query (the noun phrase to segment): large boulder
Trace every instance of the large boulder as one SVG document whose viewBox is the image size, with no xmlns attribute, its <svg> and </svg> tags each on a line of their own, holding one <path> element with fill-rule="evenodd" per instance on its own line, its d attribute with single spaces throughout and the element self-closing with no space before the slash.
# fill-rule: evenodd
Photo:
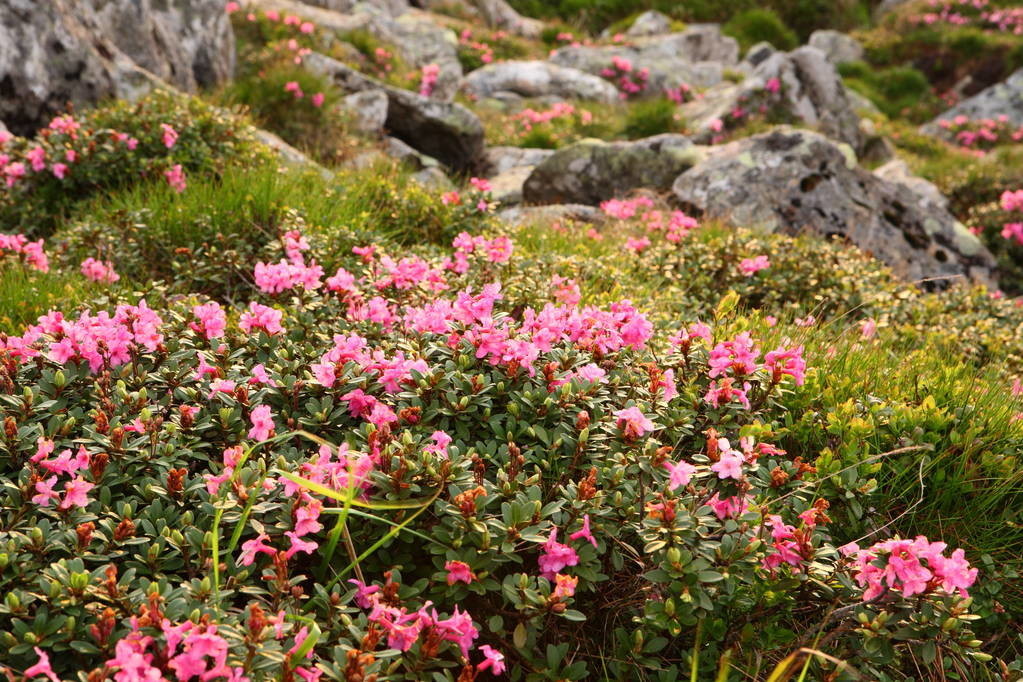
<svg viewBox="0 0 1023 682">
<path fill-rule="evenodd" d="M 0 116 L 15 134 L 30 135 L 69 104 L 85 106 L 110 97 L 133 99 L 162 83 L 160 76 L 168 77 L 181 88 L 194 90 L 197 85 L 213 85 L 229 75 L 234 61 L 234 39 L 220 0 L 177 0 L 173 3 L 87 0 L 0 0 Z"/>
<path fill-rule="evenodd" d="M 473 0 L 474 5 L 488 25 L 493 28 L 502 29 L 524 37 L 534 39 L 539 38 L 544 28 L 543 23 L 535 19 L 524 17 L 515 10 L 504 0 Z"/>
<path fill-rule="evenodd" d="M 409 144 L 417 150 L 440 161 L 456 171 L 475 171 L 481 161 L 484 147 L 484 130 L 479 118 L 460 104 L 431 99 L 403 89 L 394 87 L 369 77 L 338 61 L 317 53 L 311 53 L 302 61 L 305 66 L 332 79 L 339 87 L 349 92 L 361 92 L 371 90 L 382 90 L 387 96 L 387 113 L 385 125 L 389 133 Z"/>
<path fill-rule="evenodd" d="M 819 30 L 812 33 L 807 44 L 817 49 L 826 55 L 829 61 L 837 65 L 861 60 L 864 55 L 864 48 L 856 39 L 849 35 L 835 30 Z"/>
<path fill-rule="evenodd" d="M 607 143 L 597 140 L 586 140 L 557 151 L 534 169 L 523 187 L 524 202 L 538 204 L 561 204 L 565 203 L 594 204 L 625 194 L 636 188 L 669 189 L 677 175 L 692 167 L 701 155 L 686 136 L 665 134 L 630 142 Z"/>
<path fill-rule="evenodd" d="M 661 96 L 664 90 L 677 88 L 684 84 L 695 87 L 708 87 L 722 82 L 724 69 L 736 65 L 738 61 L 739 47 L 735 39 L 722 35 L 717 24 L 692 25 L 683 32 L 637 39 L 626 45 L 604 46 L 571 46 L 556 50 L 549 58 L 553 63 L 581 70 L 594 75 L 599 75 L 611 66 L 614 58 L 627 59 L 635 72 L 645 68 L 649 74 L 646 95 Z"/>
<path fill-rule="evenodd" d="M 656 10 L 649 10 L 639 15 L 633 22 L 625 34 L 630 37 L 642 37 L 667 34 L 671 32 L 672 24 L 671 19 L 666 15 Z"/>
<path fill-rule="evenodd" d="M 491 184 L 491 196 L 503 206 L 509 206 L 521 203 L 523 199 L 523 188 L 526 181 L 532 173 L 536 166 L 554 154 L 554 150 L 534 148 L 506 147 L 489 147 L 484 154 L 483 172 Z"/>
<path fill-rule="evenodd" d="M 926 132 L 950 139 L 955 135 L 941 125 L 941 121 L 950 121 L 961 116 L 971 120 L 986 119 L 997 119 L 1004 115 L 1008 124 L 1016 127 L 1023 126 L 1023 67 L 1013 73 L 1006 81 L 992 86 L 965 100 L 943 113 L 922 129 Z"/>
<path fill-rule="evenodd" d="M 752 69 L 752 74 L 739 84 L 722 84 L 705 92 L 704 97 L 685 104 L 680 112 L 694 130 L 696 142 L 706 142 L 718 135 L 723 121 L 727 121 L 733 111 L 761 105 L 777 109 L 835 139 L 850 144 L 858 151 L 862 148 L 864 140 L 858 117 L 843 83 L 834 65 L 817 49 L 805 46 L 788 53 L 777 52 L 770 54 Z M 772 93 L 767 86 L 775 84 L 781 88 Z"/>
<path fill-rule="evenodd" d="M 781 127 L 774 131 L 714 148 L 706 159 L 678 177 L 672 190 L 686 212 L 740 226 L 790 234 L 811 233 L 826 237 L 841 237 L 888 264 L 899 277 L 938 289 L 963 276 L 987 283 L 994 281 L 994 258 L 980 242 L 942 206 L 902 182 L 890 182 L 859 167 L 851 149 L 810 131 Z"/>
<path fill-rule="evenodd" d="M 235 40 L 224 2 L 216 0 L 86 0 L 81 4 L 92 6 L 103 34 L 138 65 L 179 89 L 193 93 L 198 87 L 213 87 L 233 77 L 235 62 Z"/>
<path fill-rule="evenodd" d="M 490 64 L 471 72 L 464 78 L 462 86 L 468 95 L 487 98 L 497 92 L 512 92 L 525 97 L 555 96 L 560 98 L 592 100 L 605 103 L 618 101 L 618 90 L 604 79 L 579 70 L 542 61 L 509 61 Z"/>
</svg>

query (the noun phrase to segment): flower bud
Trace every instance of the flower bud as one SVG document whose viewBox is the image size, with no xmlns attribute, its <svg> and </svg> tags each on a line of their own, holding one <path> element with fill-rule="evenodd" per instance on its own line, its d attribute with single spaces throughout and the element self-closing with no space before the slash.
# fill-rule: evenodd
<svg viewBox="0 0 1023 682">
<path fill-rule="evenodd" d="M 54 375 L 53 383 L 58 389 L 62 389 L 66 384 L 67 379 L 65 373 L 61 370 L 57 370 Z"/>
</svg>

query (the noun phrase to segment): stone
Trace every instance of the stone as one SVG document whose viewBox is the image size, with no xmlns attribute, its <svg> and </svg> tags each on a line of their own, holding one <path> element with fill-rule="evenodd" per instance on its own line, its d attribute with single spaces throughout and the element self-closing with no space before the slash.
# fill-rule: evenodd
<svg viewBox="0 0 1023 682">
<path fill-rule="evenodd" d="M 325 178 L 330 179 L 334 177 L 334 173 L 311 159 L 301 151 L 290 145 L 278 136 L 264 129 L 256 128 L 250 128 L 250 132 L 254 139 L 274 151 L 282 162 L 288 166 L 305 167 L 315 169 Z"/>
<path fill-rule="evenodd" d="M 894 159 L 874 170 L 875 175 L 889 182 L 895 182 L 906 186 L 919 196 L 922 203 L 934 206 L 944 210 L 949 210 L 949 201 L 933 183 L 913 174 L 904 160 L 900 159 Z"/>
<path fill-rule="evenodd" d="M 762 41 L 754 45 L 748 50 L 740 67 L 744 67 L 751 69 L 759 65 L 778 51 L 772 44 L 766 41 Z"/>
<path fill-rule="evenodd" d="M 601 78 L 579 70 L 542 61 L 506 61 L 487 65 L 473 71 L 463 79 L 462 88 L 470 96 L 487 97 L 499 92 L 512 92 L 526 98 L 553 96 L 564 99 L 579 99 L 596 101 L 609 104 L 618 101 L 618 91 L 612 84 Z"/>
<path fill-rule="evenodd" d="M 491 28 L 502 29 L 526 38 L 535 39 L 539 38 L 544 28 L 543 23 L 535 19 L 524 17 L 515 10 L 504 0 L 473 0 L 475 6 L 485 21 Z"/>
<path fill-rule="evenodd" d="M 484 154 L 483 172 L 488 176 L 499 174 L 517 167 L 536 166 L 554 154 L 556 150 L 537 148 L 502 146 L 488 147 Z"/>
<path fill-rule="evenodd" d="M 370 20 L 368 14 L 347 14 L 355 4 L 351 2 L 326 0 L 317 3 L 301 2 L 294 0 L 250 0 L 254 6 L 264 11 L 271 10 L 276 11 L 282 14 L 294 14 L 312 22 L 322 29 L 341 34 L 366 28 Z"/>
<path fill-rule="evenodd" d="M 336 12 L 350 13 L 361 4 L 379 9 L 391 16 L 399 16 L 410 9 L 409 0 L 301 0 L 303 3 Z"/>
<path fill-rule="evenodd" d="M 517 206 L 497 211 L 497 217 L 506 223 L 515 226 L 521 226 L 539 224 L 548 225 L 555 222 L 567 221 L 600 225 L 607 222 L 607 216 L 599 209 L 592 206 L 577 204 L 562 204 L 558 205 L 534 206 Z"/>
<path fill-rule="evenodd" d="M 378 135 L 382 133 L 386 122 L 388 110 L 388 96 L 383 90 L 367 90 L 346 96 L 341 103 L 342 109 L 350 116 L 354 129 L 365 134 Z"/>
<path fill-rule="evenodd" d="M 862 60 L 864 56 L 864 48 L 856 39 L 849 35 L 835 30 L 817 30 L 811 34 L 807 45 L 818 49 L 835 65 Z"/>
<path fill-rule="evenodd" d="M 434 158 L 421 153 L 414 148 L 398 138 L 390 137 L 385 137 L 383 149 L 384 153 L 391 158 L 402 162 L 414 169 L 419 170 L 434 167 L 439 167 L 439 162 Z"/>
<path fill-rule="evenodd" d="M 672 28 L 672 23 L 670 18 L 661 12 L 654 10 L 649 10 L 639 15 L 625 33 L 628 37 L 641 37 L 659 35 L 670 33 Z"/>
<path fill-rule="evenodd" d="M 648 86 L 642 95 L 660 97 L 666 89 L 675 89 L 684 84 L 694 87 L 709 87 L 722 82 L 725 68 L 734 66 L 738 63 L 739 47 L 735 39 L 722 35 L 718 26 L 713 24 L 694 25 L 679 33 L 636 39 L 629 45 L 595 47 L 591 46 L 571 46 L 556 50 L 550 57 L 551 62 L 597 75 L 611 66 L 613 57 L 628 59 L 635 70 L 647 69 L 649 73 Z"/>
<path fill-rule="evenodd" d="M 411 179 L 429 190 L 437 192 L 444 192 L 454 190 L 455 186 L 444 172 L 438 166 L 429 166 L 418 171 L 412 174 Z"/>
<path fill-rule="evenodd" d="M 0 116 L 15 134 L 29 136 L 69 105 L 87 106 L 112 96 L 132 100 L 166 84 L 160 77 L 134 61 L 118 44 L 136 49 L 138 57 L 159 73 L 171 74 L 193 90 L 197 84 L 214 84 L 229 74 L 233 63 L 234 40 L 219 0 L 178 0 L 160 3 L 87 0 L 0 0 Z M 136 16 L 154 35 L 131 38 L 118 34 L 124 31 L 123 17 Z M 205 16 L 211 5 L 220 13 L 206 26 L 197 25 L 194 18 Z M 93 3 L 103 11 L 98 16 Z M 181 60 L 169 64 L 165 59 Z M 162 40 L 179 44 L 165 45 Z"/>
<path fill-rule="evenodd" d="M 1007 80 L 987 88 L 943 113 L 922 128 L 924 132 L 951 140 L 955 135 L 940 125 L 940 121 L 950 121 L 962 115 L 970 120 L 987 119 L 995 119 L 1004 115 L 1008 124 L 1014 127 L 1023 126 L 1023 67 L 1013 73 Z"/>
<path fill-rule="evenodd" d="M 962 276 L 992 285 L 996 263 L 987 248 L 945 209 L 903 182 L 887 180 L 859 167 L 851 148 L 810 131 L 781 127 L 776 130 L 710 149 L 707 158 L 679 176 L 672 189 L 683 210 L 695 216 L 750 228 L 793 235 L 804 233 L 843 238 L 887 264 L 897 276 L 930 288 L 942 288 Z"/>
<path fill-rule="evenodd" d="M 200 87 L 211 88 L 228 80 L 233 76 L 235 65 L 235 39 L 228 14 L 224 10 L 224 3 L 219 0 L 86 0 L 81 4 L 92 8 L 102 33 L 139 66 L 180 90 L 193 93 Z"/>
<path fill-rule="evenodd" d="M 668 189 L 677 176 L 691 167 L 701 157 L 688 137 L 674 134 L 665 134 L 635 141 L 607 143 L 597 140 L 585 140 L 557 151 L 534 169 L 523 187 L 524 202 L 538 204 L 561 204 L 565 203 L 596 204 L 608 199 L 624 195 L 637 188 Z"/>
<path fill-rule="evenodd" d="M 509 169 L 488 178 L 491 188 L 491 197 L 503 206 L 510 206 L 519 204 L 523 202 L 523 188 L 527 180 L 534 170 L 533 166 L 517 166 Z"/>
<path fill-rule="evenodd" d="M 715 121 L 725 121 L 735 108 L 749 107 L 751 102 L 767 100 L 767 104 L 837 140 L 849 144 L 859 152 L 864 142 L 859 119 L 852 105 L 846 89 L 836 69 L 818 49 L 805 46 L 788 53 L 778 52 L 770 55 L 754 68 L 752 74 L 739 84 L 724 83 L 706 91 L 703 98 L 687 103 L 681 107 L 680 113 L 695 131 L 694 142 L 703 143 L 712 140 L 718 133 L 715 129 Z M 773 79 L 778 79 L 782 90 L 774 96 L 766 92 L 765 87 Z"/>
<path fill-rule="evenodd" d="M 311 53 L 303 61 L 305 67 L 330 78 L 342 89 L 349 92 L 361 92 L 369 90 L 381 90 L 387 95 L 388 103 L 385 126 L 389 133 L 414 147 L 417 151 L 437 159 L 457 172 L 474 172 L 481 161 L 484 147 L 484 129 L 478 117 L 460 104 L 428 98 L 409 91 L 391 86 L 365 75 L 342 63 L 318 53 Z"/>
</svg>

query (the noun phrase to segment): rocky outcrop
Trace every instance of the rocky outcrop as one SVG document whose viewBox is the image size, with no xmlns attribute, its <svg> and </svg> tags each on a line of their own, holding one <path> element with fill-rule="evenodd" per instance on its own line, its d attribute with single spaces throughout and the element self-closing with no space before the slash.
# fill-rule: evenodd
<svg viewBox="0 0 1023 682">
<path fill-rule="evenodd" d="M 193 92 L 199 87 L 213 87 L 232 77 L 235 65 L 235 41 L 229 18 L 221 0 L 85 0 L 82 4 L 92 7 L 103 34 L 137 64 L 178 89 Z"/>
<path fill-rule="evenodd" d="M 920 197 L 920 202 L 945 210 L 949 209 L 949 201 L 933 183 L 913 174 L 904 160 L 900 159 L 894 159 L 875 169 L 874 174 L 887 181 L 901 184 L 907 187 Z"/>
<path fill-rule="evenodd" d="M 639 15 L 625 33 L 628 37 L 641 37 L 659 35 L 670 33 L 672 28 L 671 19 L 664 14 L 655 10 L 649 10 Z"/>
<path fill-rule="evenodd" d="M 859 120 L 843 83 L 835 68 L 818 49 L 805 46 L 788 53 L 777 52 L 769 55 L 753 68 L 751 76 L 739 84 L 723 84 L 704 93 L 704 97 L 684 105 L 681 110 L 682 115 L 696 131 L 695 140 L 699 142 L 709 141 L 717 134 L 721 122 L 727 120 L 732 111 L 762 104 L 775 109 L 816 129 L 828 136 L 851 145 L 858 151 L 863 147 L 863 137 L 859 124 Z M 780 89 L 776 92 L 770 92 L 767 87 L 775 81 Z"/>
<path fill-rule="evenodd" d="M 483 172 L 492 186 L 491 196 L 505 206 L 520 204 L 523 200 L 523 188 L 526 181 L 538 165 L 554 154 L 554 150 L 533 148 L 507 147 L 498 146 L 487 149 L 484 155 Z"/>
<path fill-rule="evenodd" d="M 183 89 L 194 90 L 197 85 L 212 85 L 229 76 L 234 62 L 234 40 L 220 0 L 176 0 L 172 2 L 139 2 L 124 0 L 0 0 L 0 116 L 16 134 L 30 135 L 69 103 L 83 107 L 109 97 L 134 99 L 160 84 L 162 75 Z"/>
<path fill-rule="evenodd" d="M 378 135 L 382 133 L 386 123 L 388 108 L 388 96 L 383 90 L 366 90 L 346 96 L 342 101 L 341 106 L 344 112 L 348 114 L 355 129 L 360 132 L 372 135 Z"/>
<path fill-rule="evenodd" d="M 607 216 L 599 209 L 592 206 L 576 204 L 558 204 L 543 206 L 517 206 L 498 211 L 497 217 L 507 223 L 515 226 L 537 224 L 548 226 L 553 222 L 566 221 L 599 225 L 607 221 Z"/>
<path fill-rule="evenodd" d="M 890 182 L 857 166 L 852 150 L 815 133 L 785 127 L 710 150 L 709 157 L 678 177 L 672 190 L 686 212 L 739 226 L 789 234 L 810 233 L 825 237 L 842 237 L 889 265 L 898 276 L 931 288 L 941 288 L 957 278 L 967 277 L 984 282 L 993 281 L 994 259 L 981 242 L 947 211 L 902 182 Z"/>
<path fill-rule="evenodd" d="M 651 96 L 662 96 L 664 90 L 677 88 L 684 84 L 696 87 L 709 87 L 722 81 L 724 69 L 738 63 L 739 45 L 733 38 L 722 35 L 716 24 L 692 25 L 683 32 L 647 38 L 638 38 L 629 45 L 596 47 L 587 46 L 567 47 L 555 51 L 550 59 L 553 63 L 581 70 L 596 75 L 612 66 L 612 60 L 616 57 L 628 60 L 634 71 L 645 69 L 649 72 L 648 85 L 644 94 Z"/>
<path fill-rule="evenodd" d="M 487 65 L 468 74 L 463 81 L 462 88 L 467 94 L 477 97 L 486 97 L 498 92 L 512 92 L 524 97 L 534 97 L 555 96 L 560 98 L 592 100 L 604 103 L 612 103 L 618 100 L 618 90 L 604 79 L 579 70 L 542 61 L 509 61 Z"/>
<path fill-rule="evenodd" d="M 486 23 L 493 28 L 502 29 L 527 38 L 539 38 L 543 29 L 543 23 L 537 20 L 522 16 L 516 11 L 504 0 L 473 0 L 473 3 Z"/>
<path fill-rule="evenodd" d="M 817 49 L 824 53 L 828 60 L 837 65 L 861 60 L 864 55 L 864 48 L 856 39 L 849 35 L 835 30 L 818 30 L 811 34 L 808 45 Z"/>
<path fill-rule="evenodd" d="M 331 78 L 339 87 L 349 92 L 380 90 L 386 94 L 388 102 L 385 126 L 390 133 L 426 155 L 434 157 L 456 171 L 474 171 L 481 161 L 484 147 L 484 130 L 479 118 L 463 106 L 424 97 L 410 91 L 394 87 L 369 77 L 342 63 L 314 52 L 302 61 L 307 68 Z"/>
<path fill-rule="evenodd" d="M 954 135 L 940 125 L 940 121 L 950 121 L 961 115 L 971 120 L 986 119 L 995 119 L 1005 115 L 1007 123 L 1013 126 L 1023 126 L 1023 69 L 1019 69 L 1004 82 L 994 85 L 967 99 L 943 113 L 923 128 L 925 132 L 951 139 Z"/>
<path fill-rule="evenodd" d="M 635 188 L 668 189 L 678 175 L 693 166 L 701 155 L 688 138 L 681 135 L 665 134 L 630 142 L 605 143 L 598 140 L 586 140 L 557 151 L 534 169 L 523 187 L 523 198 L 526 203 L 549 204 L 577 203 L 594 204 L 618 196 L 623 196 Z"/>
</svg>

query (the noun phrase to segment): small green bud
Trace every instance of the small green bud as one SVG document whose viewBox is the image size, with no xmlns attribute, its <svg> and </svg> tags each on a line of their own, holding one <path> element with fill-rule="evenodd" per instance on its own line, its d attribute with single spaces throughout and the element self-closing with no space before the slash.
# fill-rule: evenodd
<svg viewBox="0 0 1023 682">
<path fill-rule="evenodd" d="M 66 384 L 67 381 L 65 373 L 61 370 L 57 370 L 54 375 L 54 385 L 59 389 L 63 388 Z"/>
<path fill-rule="evenodd" d="M 9 592 L 5 598 L 5 602 L 7 606 L 11 611 L 15 611 L 19 610 L 21 606 L 21 602 L 19 597 L 13 592 Z"/>
</svg>

